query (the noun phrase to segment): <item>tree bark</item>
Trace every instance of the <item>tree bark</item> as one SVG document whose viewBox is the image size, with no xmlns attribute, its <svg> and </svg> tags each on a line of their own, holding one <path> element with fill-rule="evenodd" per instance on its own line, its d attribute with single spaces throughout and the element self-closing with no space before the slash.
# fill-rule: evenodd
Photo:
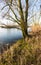
<svg viewBox="0 0 41 65">
<path fill-rule="evenodd" d="M 27 26 L 27 23 L 25 22 L 23 23 L 21 23 L 21 27 L 23 36 L 24 40 L 28 35 Z"/>
<path fill-rule="evenodd" d="M 28 30 L 24 30 L 24 32 L 22 29 L 23 37 L 24 39 L 28 36 L 27 31 Z"/>
</svg>

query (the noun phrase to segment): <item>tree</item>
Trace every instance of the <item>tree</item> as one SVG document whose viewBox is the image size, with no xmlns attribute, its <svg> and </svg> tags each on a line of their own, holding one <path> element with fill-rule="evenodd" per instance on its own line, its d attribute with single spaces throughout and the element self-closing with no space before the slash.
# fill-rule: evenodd
<svg viewBox="0 0 41 65">
<path fill-rule="evenodd" d="M 20 27 L 22 31 L 23 37 L 26 38 L 26 36 L 30 36 L 28 34 L 27 27 L 28 29 L 28 25 L 27 21 L 28 23 L 27 17 L 28 19 L 28 11 L 29 5 L 28 0 L 24 0 L 25 2 L 23 5 L 23 0 L 5 0 L 6 5 L 2 8 L 2 10 L 6 7 L 8 6 L 8 10 L 6 14 L 5 13 L 5 17 L 7 15 L 9 20 L 13 21 L 14 22 L 18 23 L 18 24 Z M 11 13 L 12 14 L 13 13 L 12 17 L 10 14 Z M 14 14 L 15 17 L 13 17 Z M 10 13 L 9 14 L 9 12 L 10 12 Z M 16 26 L 16 28 L 17 28 L 17 27 Z"/>
</svg>

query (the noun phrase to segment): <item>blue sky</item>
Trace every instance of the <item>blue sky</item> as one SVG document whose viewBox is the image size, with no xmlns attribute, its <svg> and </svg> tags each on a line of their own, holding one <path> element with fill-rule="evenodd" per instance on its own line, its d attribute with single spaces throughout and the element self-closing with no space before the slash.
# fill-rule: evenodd
<svg viewBox="0 0 41 65">
<path fill-rule="evenodd" d="M 29 2 L 30 3 L 29 6 L 33 6 L 35 4 L 35 6 L 34 7 L 31 7 L 29 8 L 29 18 L 33 14 L 35 13 L 38 14 L 36 15 L 36 19 L 38 22 L 39 14 L 40 14 L 40 5 L 41 5 L 41 0 L 29 0 Z M 2 21 L 3 20 L 3 22 L 5 22 L 6 23 L 7 21 L 6 19 L 2 19 L 2 15 L 3 15 L 4 11 L 6 12 L 7 11 L 7 8 L 4 9 L 3 11 L 0 13 L 0 21 Z M 1 11 L 1 9 L 4 6 L 4 3 L 3 0 L 0 0 L 0 11 Z M 22 3 L 25 4 L 25 0 L 22 0 Z M 40 16 L 40 22 L 41 22 L 41 16 Z M 33 12 L 32 12 L 33 9 Z M 37 2 L 36 1 L 37 1 Z M 36 2 L 36 3 L 35 3 Z M 31 20 L 30 21 L 31 21 Z M 6 22 L 5 21 L 6 21 Z"/>
</svg>

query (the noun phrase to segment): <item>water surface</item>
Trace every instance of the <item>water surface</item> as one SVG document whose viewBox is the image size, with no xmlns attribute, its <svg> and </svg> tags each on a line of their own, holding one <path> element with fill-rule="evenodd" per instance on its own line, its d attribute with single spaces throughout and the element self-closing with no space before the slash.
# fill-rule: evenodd
<svg viewBox="0 0 41 65">
<path fill-rule="evenodd" d="M 11 28 L 13 29 L 10 29 L 0 28 L 0 43 L 9 43 L 14 42 L 19 39 L 22 38 L 22 34 L 21 30 L 15 29 Z"/>
</svg>

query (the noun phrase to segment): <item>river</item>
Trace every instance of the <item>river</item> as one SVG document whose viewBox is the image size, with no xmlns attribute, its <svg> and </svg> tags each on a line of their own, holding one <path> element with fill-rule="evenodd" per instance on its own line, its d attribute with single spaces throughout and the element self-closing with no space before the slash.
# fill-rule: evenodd
<svg viewBox="0 0 41 65">
<path fill-rule="evenodd" d="M 22 38 L 22 34 L 21 30 L 10 28 L 12 29 L 0 28 L 0 44 L 5 43 L 11 43 L 17 41 L 17 40 Z"/>
</svg>

